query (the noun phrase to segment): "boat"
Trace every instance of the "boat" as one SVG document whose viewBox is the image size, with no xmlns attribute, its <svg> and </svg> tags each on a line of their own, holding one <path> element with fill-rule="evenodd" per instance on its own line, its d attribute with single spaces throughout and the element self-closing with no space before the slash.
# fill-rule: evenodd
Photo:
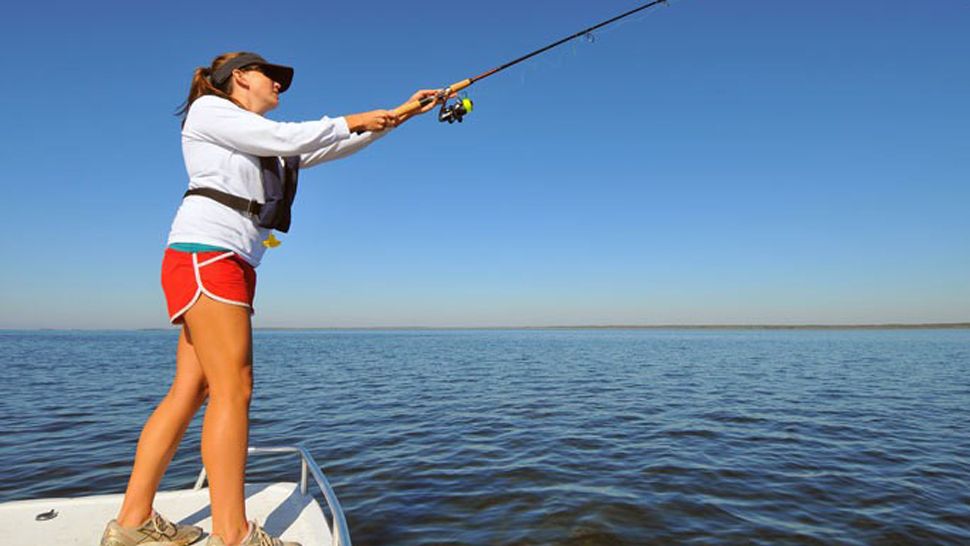
<svg viewBox="0 0 970 546">
<path fill-rule="evenodd" d="M 302 445 L 291 447 L 248 447 L 249 455 L 290 453 L 299 454 L 301 462 L 301 482 L 245 483 L 247 518 L 256 520 L 272 535 L 308 546 L 352 546 L 343 510 L 327 478 L 308 450 Z M 4 546 L 36 546 L 42 544 L 56 544 L 60 546 L 93 546 L 98 544 L 106 523 L 115 517 L 123 501 L 123 493 L 70 498 L 49 498 L 13 501 L 0 504 L 0 532 Z M 211 510 L 205 472 L 203 467 L 192 490 L 160 491 L 155 496 L 155 509 L 173 522 L 201 526 L 207 533 L 194 545 L 203 546 L 211 529 Z M 308 488 L 310 476 L 324 497 L 330 515 L 329 520 Z"/>
</svg>

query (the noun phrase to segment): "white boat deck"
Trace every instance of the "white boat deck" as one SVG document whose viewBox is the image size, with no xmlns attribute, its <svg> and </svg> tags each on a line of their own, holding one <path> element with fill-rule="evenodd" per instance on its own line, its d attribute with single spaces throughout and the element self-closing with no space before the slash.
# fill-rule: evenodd
<svg viewBox="0 0 970 546">
<path fill-rule="evenodd" d="M 271 535 L 306 546 L 351 546 L 350 538 L 342 508 L 325 475 L 304 446 L 284 447 L 249 448 L 249 454 L 290 453 L 299 455 L 301 462 L 301 479 L 299 483 L 245 484 L 247 518 L 255 520 Z M 43 545 L 72 546 L 95 546 L 99 543 L 106 524 L 117 515 L 123 501 L 123 493 L 72 498 L 50 498 L 14 501 L 0 504 L 0 545 L 5 546 L 34 546 Z M 200 473 L 194 489 L 189 490 L 157 492 L 153 507 L 170 521 L 200 526 L 207 533 L 194 544 L 202 546 L 212 529 L 211 511 L 208 488 L 204 488 L 205 470 Z M 309 490 L 310 477 L 317 484 L 327 504 L 331 518 L 330 523 Z"/>
<path fill-rule="evenodd" d="M 0 504 L 0 532 L 5 546 L 35 546 L 43 544 L 56 544 L 60 546 L 97 546 L 106 523 L 115 517 L 123 501 L 123 494 L 71 498 L 38 499 Z M 331 546 L 332 540 L 328 524 L 319 506 L 311 496 L 301 494 L 299 483 L 277 483 L 273 484 L 247 484 L 245 489 L 247 517 L 256 520 L 271 535 L 298 542 L 305 546 Z M 174 522 L 198 525 L 207 532 L 196 544 L 203 545 L 212 527 L 208 488 L 193 490 L 158 492 L 154 507 L 164 516 Z M 56 516 L 48 520 L 37 520 L 37 516 L 52 510 L 56 511 Z"/>
</svg>

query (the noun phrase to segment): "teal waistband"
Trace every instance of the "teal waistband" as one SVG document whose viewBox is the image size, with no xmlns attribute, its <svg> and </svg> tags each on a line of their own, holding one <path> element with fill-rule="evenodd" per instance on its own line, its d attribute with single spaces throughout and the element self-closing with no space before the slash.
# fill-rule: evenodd
<svg viewBox="0 0 970 546">
<path fill-rule="evenodd" d="M 231 250 L 225 248 L 211 245 L 196 243 L 173 243 L 167 247 L 177 251 L 186 252 L 227 252 Z"/>
</svg>

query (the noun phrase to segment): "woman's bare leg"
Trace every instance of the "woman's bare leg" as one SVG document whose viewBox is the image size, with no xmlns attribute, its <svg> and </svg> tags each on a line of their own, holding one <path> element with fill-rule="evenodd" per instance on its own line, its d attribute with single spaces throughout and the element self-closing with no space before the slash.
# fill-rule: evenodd
<svg viewBox="0 0 970 546">
<path fill-rule="evenodd" d="M 252 335 L 249 309 L 240 306 L 218 302 L 203 295 L 185 314 L 186 327 L 208 385 L 209 400 L 203 423 L 201 451 L 208 478 L 213 525 L 212 534 L 220 537 L 227 546 L 236 545 L 248 531 L 245 509 L 244 482 L 248 443 L 248 414 L 252 391 Z"/>
<path fill-rule="evenodd" d="M 145 424 L 138 443 L 133 468 L 122 505 L 117 520 L 120 525 L 131 528 L 138 527 L 148 519 L 151 513 L 154 498 L 160 482 L 177 449 L 187 427 L 207 396 L 207 387 L 205 378 L 193 348 L 189 341 L 183 328 L 179 338 L 176 359 L 176 374 L 171 388 Z"/>
</svg>

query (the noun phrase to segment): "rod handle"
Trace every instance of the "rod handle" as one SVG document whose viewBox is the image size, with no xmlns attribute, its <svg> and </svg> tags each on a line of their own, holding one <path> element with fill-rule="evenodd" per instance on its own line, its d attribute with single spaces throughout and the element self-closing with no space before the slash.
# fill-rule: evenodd
<svg viewBox="0 0 970 546">
<path fill-rule="evenodd" d="M 401 116 L 410 114 L 420 109 L 435 100 L 432 96 L 424 99 L 409 102 L 393 110 L 393 113 L 397 116 Z M 471 79 L 465 79 L 453 84 L 449 87 L 452 92 L 457 92 L 467 87 L 472 84 Z"/>
</svg>

